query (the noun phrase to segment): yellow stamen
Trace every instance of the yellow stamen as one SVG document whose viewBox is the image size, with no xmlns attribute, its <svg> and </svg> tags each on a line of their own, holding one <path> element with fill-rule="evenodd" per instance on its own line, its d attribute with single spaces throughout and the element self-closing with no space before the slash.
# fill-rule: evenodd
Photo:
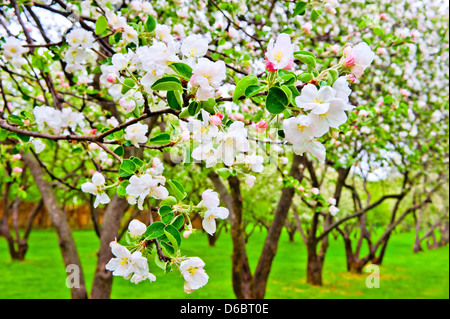
<svg viewBox="0 0 450 319">
<path fill-rule="evenodd" d="M 190 266 L 187 270 L 192 276 L 197 272 L 198 268 L 196 267 L 191 266 L 191 268 Z"/>
<path fill-rule="evenodd" d="M 283 56 L 283 53 L 280 51 L 276 51 L 274 54 L 274 60 L 278 62 L 279 64 Z"/>
</svg>

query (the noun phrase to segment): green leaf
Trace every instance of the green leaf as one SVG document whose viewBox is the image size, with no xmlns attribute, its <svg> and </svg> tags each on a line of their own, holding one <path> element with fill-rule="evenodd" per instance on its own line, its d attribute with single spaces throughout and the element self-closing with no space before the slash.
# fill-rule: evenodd
<svg viewBox="0 0 450 319">
<path fill-rule="evenodd" d="M 128 92 L 129 90 L 133 88 L 135 84 L 134 80 L 130 79 L 125 79 L 122 86 L 121 93 L 124 94 Z"/>
<path fill-rule="evenodd" d="M 193 72 L 192 68 L 188 65 L 184 63 L 178 62 L 176 63 L 172 63 L 170 66 L 174 71 L 184 79 L 187 81 L 189 81 L 192 76 Z"/>
<path fill-rule="evenodd" d="M 307 3 L 306 3 L 302 1 L 298 1 L 296 5 L 293 12 L 292 17 L 294 17 L 298 15 L 304 15 L 306 11 Z"/>
<path fill-rule="evenodd" d="M 239 99 L 245 92 L 248 87 L 252 85 L 256 85 L 258 82 L 258 78 L 254 75 L 247 75 L 238 82 L 235 88 L 232 99 L 236 103 L 237 103 Z"/>
<path fill-rule="evenodd" d="M 197 102 L 194 101 L 190 103 L 188 107 L 188 112 L 190 116 L 195 116 L 200 110 L 201 109 L 200 106 Z"/>
<path fill-rule="evenodd" d="M 263 87 L 261 87 L 257 85 L 250 85 L 250 86 L 246 88 L 245 92 L 245 96 L 250 98 L 251 97 L 255 95 L 261 91 L 262 91 Z"/>
<path fill-rule="evenodd" d="M 295 50 L 294 55 L 307 55 L 313 57 L 315 60 L 316 58 L 316 57 L 312 52 L 304 50 L 298 50 L 300 51 L 296 51 Z"/>
<path fill-rule="evenodd" d="M 136 170 L 136 165 L 133 161 L 128 159 L 124 159 L 119 169 L 119 173 L 118 176 L 121 177 L 128 177 L 132 175 L 133 175 Z"/>
<path fill-rule="evenodd" d="M 151 32 L 155 30 L 156 26 L 156 22 L 153 16 L 150 15 L 149 14 L 145 23 L 144 27 L 147 32 Z"/>
<path fill-rule="evenodd" d="M 176 252 L 181 244 L 181 236 L 178 230 L 172 225 L 167 225 L 165 228 L 164 232 L 167 237 L 172 244 L 175 249 Z"/>
<path fill-rule="evenodd" d="M 8 135 L 8 131 L 4 130 L 5 129 L 0 128 L 0 141 L 4 141 L 7 137 Z"/>
<path fill-rule="evenodd" d="M 161 261 L 159 258 L 158 254 L 156 252 L 155 255 L 155 264 L 160 268 L 163 270 L 165 270 L 166 266 L 166 262 Z"/>
<path fill-rule="evenodd" d="M 126 192 L 126 187 L 131 183 L 127 180 L 123 180 L 117 188 L 117 194 L 118 196 L 123 198 L 124 197 L 127 195 Z"/>
<path fill-rule="evenodd" d="M 168 182 L 167 182 L 171 189 L 174 195 L 178 200 L 178 201 L 182 201 L 187 195 L 182 185 L 176 181 L 174 180 L 168 180 Z"/>
<path fill-rule="evenodd" d="M 285 92 L 280 88 L 276 87 L 272 87 L 269 91 L 269 93 L 266 99 L 266 109 L 272 114 L 279 114 L 283 112 L 289 103 L 288 97 L 287 97 Z"/>
<path fill-rule="evenodd" d="M 208 113 L 213 114 L 215 113 L 214 107 L 216 104 L 216 102 L 214 98 L 211 98 L 206 101 L 199 101 L 200 108 L 206 110 Z"/>
<path fill-rule="evenodd" d="M 172 208 L 170 206 L 166 205 L 163 205 L 159 208 L 158 213 L 161 217 L 165 216 L 170 213 L 172 212 Z"/>
<path fill-rule="evenodd" d="M 161 217 L 161 221 L 162 220 L 164 224 L 168 224 L 172 221 L 174 217 L 174 213 L 173 212 L 169 212 L 169 213 Z"/>
<path fill-rule="evenodd" d="M 168 91 L 167 94 L 167 101 L 170 108 L 176 110 L 181 110 L 182 108 L 182 102 L 181 91 Z"/>
<path fill-rule="evenodd" d="M 115 154 L 121 157 L 124 155 L 124 149 L 122 145 L 121 145 L 117 147 L 114 151 Z"/>
<path fill-rule="evenodd" d="M 170 135 L 167 133 L 162 133 L 150 139 L 150 142 L 153 144 L 161 145 L 165 144 L 169 144 L 171 142 Z"/>
<path fill-rule="evenodd" d="M 12 124 L 19 125 L 24 125 L 24 123 L 20 117 L 16 115 L 9 115 L 7 119 L 8 122 Z"/>
<path fill-rule="evenodd" d="M 175 248 L 170 245 L 166 243 L 161 241 L 160 244 L 164 254 L 169 256 L 173 256 L 175 252 Z M 170 263 L 166 263 L 166 270 L 167 268 L 167 264 L 171 264 Z"/>
<path fill-rule="evenodd" d="M 137 157 L 132 156 L 131 155 L 130 160 L 133 161 L 136 166 L 136 169 L 138 169 L 142 167 L 144 163 L 141 159 Z"/>
<path fill-rule="evenodd" d="M 309 54 L 294 53 L 294 57 L 296 58 L 307 65 L 309 70 L 315 69 L 316 65 L 316 60 L 314 56 L 312 56 Z"/>
<path fill-rule="evenodd" d="M 179 118 L 185 118 L 191 116 L 191 115 L 189 111 L 189 107 L 187 107 L 183 109 L 179 115 Z"/>
<path fill-rule="evenodd" d="M 314 21 L 318 19 L 316 18 L 319 18 L 322 12 L 321 10 L 314 9 L 313 11 L 312 9 L 311 16 L 311 20 Z"/>
<path fill-rule="evenodd" d="M 16 133 L 17 137 L 24 142 L 29 142 L 29 141 L 31 137 L 28 135 L 27 135 L 20 133 Z"/>
<path fill-rule="evenodd" d="M 160 205 L 164 205 L 171 206 L 176 205 L 178 202 L 176 198 L 172 196 L 168 196 L 168 197 L 160 202 Z"/>
<path fill-rule="evenodd" d="M 171 225 L 177 229 L 178 231 L 184 224 L 185 220 L 183 215 L 178 215 L 171 223 Z"/>
<path fill-rule="evenodd" d="M 182 90 L 182 86 L 180 80 L 177 78 L 173 76 L 168 76 L 157 80 L 152 86 L 151 88 L 152 90 L 163 91 L 173 91 Z"/>
<path fill-rule="evenodd" d="M 308 83 L 313 79 L 313 75 L 311 73 L 305 72 L 300 74 L 297 77 L 298 80 L 304 82 L 304 83 Z"/>
<path fill-rule="evenodd" d="M 160 222 L 154 222 L 148 227 L 146 231 L 143 235 L 143 237 L 147 240 L 155 239 L 159 237 L 164 234 L 164 228 L 166 227 L 164 223 Z"/>
<path fill-rule="evenodd" d="M 289 102 L 289 103 L 287 104 L 292 103 L 292 96 L 293 96 L 291 91 L 288 86 L 283 85 L 282 87 L 281 85 L 281 89 L 283 90 L 287 97 Z"/>
<path fill-rule="evenodd" d="M 108 26 L 108 22 L 105 16 L 101 15 L 100 15 L 95 24 L 95 34 L 100 35 L 98 34 L 102 34 L 106 30 Z"/>
<path fill-rule="evenodd" d="M 231 174 L 231 173 L 230 169 L 226 168 L 221 168 L 217 170 L 218 175 L 225 179 L 229 177 Z"/>
<path fill-rule="evenodd" d="M 327 79 L 327 84 L 330 86 L 336 81 L 339 76 L 339 72 L 338 71 L 334 69 L 331 69 L 327 71 L 328 76 Z"/>
</svg>

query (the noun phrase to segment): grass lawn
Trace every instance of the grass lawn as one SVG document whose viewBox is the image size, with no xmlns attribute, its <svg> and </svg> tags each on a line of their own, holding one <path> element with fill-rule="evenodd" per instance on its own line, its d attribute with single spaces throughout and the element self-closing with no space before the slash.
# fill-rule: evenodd
<svg viewBox="0 0 450 319">
<path fill-rule="evenodd" d="M 386 298 L 390 299 L 405 298 L 449 298 L 449 247 L 417 254 L 412 254 L 413 233 L 394 234 L 389 245 L 384 263 L 380 270 L 380 288 L 369 289 L 365 285 L 366 275 L 354 275 L 346 271 L 342 239 L 332 240 L 324 267 L 324 287 L 313 287 L 305 283 L 306 250 L 298 235 L 295 243 L 289 243 L 286 233 L 282 237 L 269 280 L 266 298 L 300 299 L 307 298 Z M 5 239 L 0 238 L 0 298 L 70 298 L 70 291 L 65 285 L 66 276 L 62 259 L 57 243 L 57 238 L 55 232 L 35 230 L 31 234 L 29 242 L 29 251 L 24 262 L 12 262 L 9 256 Z M 205 268 L 210 278 L 208 284 L 190 295 L 186 295 L 183 290 L 183 279 L 177 271 L 165 275 L 154 266 L 151 270 L 157 277 L 157 281 L 152 283 L 148 281 L 135 285 L 121 278 L 114 278 L 112 298 L 138 298 L 187 299 L 234 298 L 231 283 L 231 240 L 228 234 L 222 234 L 215 247 L 209 247 L 205 236 L 198 232 L 189 238 L 189 244 L 182 251 L 188 256 L 199 256 L 206 262 Z M 93 231 L 73 231 L 79 249 L 88 287 L 92 284 L 96 261 L 96 252 L 99 242 Z M 263 233 L 255 233 L 250 239 L 247 248 L 251 266 L 255 268 L 265 237 Z"/>
</svg>

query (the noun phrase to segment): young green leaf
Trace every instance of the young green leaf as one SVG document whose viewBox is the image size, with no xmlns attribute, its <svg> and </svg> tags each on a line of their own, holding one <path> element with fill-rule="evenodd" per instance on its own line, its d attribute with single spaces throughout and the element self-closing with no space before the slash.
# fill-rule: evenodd
<svg viewBox="0 0 450 319">
<path fill-rule="evenodd" d="M 164 233 L 165 224 L 161 222 L 155 222 L 148 226 L 148 227 L 146 231 L 143 235 L 143 237 L 147 240 L 155 239 L 165 234 Z"/>
<path fill-rule="evenodd" d="M 289 100 L 282 88 L 276 87 L 272 87 L 269 91 L 269 93 L 266 99 L 266 109 L 272 114 L 279 114 L 283 112 L 288 104 L 289 104 Z"/>
<path fill-rule="evenodd" d="M 108 22 L 105 16 L 101 15 L 100 15 L 95 24 L 95 34 L 98 35 L 102 34 L 106 30 L 108 26 Z"/>
<path fill-rule="evenodd" d="M 157 80 L 152 86 L 152 90 L 161 91 L 173 91 L 182 90 L 182 87 L 181 83 L 179 79 L 173 76 L 168 76 Z"/>
<path fill-rule="evenodd" d="M 170 66 L 177 74 L 181 76 L 184 80 L 189 81 L 192 76 L 193 71 L 191 67 L 184 63 L 178 62 L 176 63 L 172 63 Z"/>
<path fill-rule="evenodd" d="M 145 23 L 144 27 L 147 32 L 151 32 L 155 30 L 156 26 L 156 22 L 153 16 L 150 15 L 149 14 Z"/>
<path fill-rule="evenodd" d="M 237 103 L 239 99 L 245 92 L 248 87 L 252 85 L 256 85 L 258 82 L 258 78 L 254 75 L 247 75 L 238 82 L 235 88 L 232 99 L 236 103 Z"/>
</svg>

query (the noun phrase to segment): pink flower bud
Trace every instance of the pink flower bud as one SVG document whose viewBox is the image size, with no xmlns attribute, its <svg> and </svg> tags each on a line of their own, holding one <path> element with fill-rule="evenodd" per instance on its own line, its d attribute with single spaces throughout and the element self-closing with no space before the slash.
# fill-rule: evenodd
<svg viewBox="0 0 450 319">
<path fill-rule="evenodd" d="M 21 154 L 14 154 L 12 157 L 13 160 L 20 160 L 21 158 Z"/>
<path fill-rule="evenodd" d="M 258 133 L 262 133 L 266 131 L 268 127 L 268 123 L 263 120 L 259 121 L 256 125 L 256 129 Z"/>
<path fill-rule="evenodd" d="M 356 81 L 356 77 L 352 74 L 348 74 L 347 77 L 348 82 L 350 83 L 354 83 Z"/>
<path fill-rule="evenodd" d="M 234 115 L 235 119 L 239 121 L 243 121 L 244 119 L 244 115 L 239 113 L 235 113 Z"/>
<path fill-rule="evenodd" d="M 210 124 L 216 126 L 221 125 L 222 123 L 222 121 L 220 117 L 216 115 L 214 115 L 209 118 L 209 120 Z"/>
<path fill-rule="evenodd" d="M 224 117 L 224 115 L 218 112 L 219 113 L 214 114 L 217 116 L 221 119 L 225 118 Z"/>
<path fill-rule="evenodd" d="M 278 70 L 273 66 L 275 65 L 271 62 L 267 60 L 265 63 L 266 69 L 269 72 L 275 72 Z"/>
<path fill-rule="evenodd" d="M 311 23 L 309 22 L 305 23 L 302 27 L 302 29 L 306 34 L 310 34 L 312 27 L 313 27 Z"/>
<path fill-rule="evenodd" d="M 191 230 L 186 230 L 185 232 L 184 230 L 183 237 L 186 239 L 191 235 L 193 231 Z"/>
<path fill-rule="evenodd" d="M 320 192 L 318 188 L 315 187 L 311 189 L 312 193 L 315 195 L 319 195 Z"/>
<path fill-rule="evenodd" d="M 304 187 L 303 186 L 300 186 L 296 189 L 299 189 L 297 190 L 302 192 L 305 191 Z"/>
<path fill-rule="evenodd" d="M 117 78 L 116 74 L 112 73 L 109 73 L 106 78 L 107 81 L 112 84 L 116 83 Z"/>
<path fill-rule="evenodd" d="M 23 171 L 23 169 L 19 167 L 14 167 L 13 170 L 13 172 L 18 173 L 22 173 Z"/>
<path fill-rule="evenodd" d="M 410 94 L 408 90 L 404 89 L 400 89 L 400 94 L 401 94 L 406 97 L 408 97 Z"/>
<path fill-rule="evenodd" d="M 346 58 L 345 58 L 344 62 L 344 66 L 349 67 L 353 67 L 355 65 L 355 61 L 356 62 L 354 57 L 350 56 Z"/>
<path fill-rule="evenodd" d="M 382 13 L 381 12 L 380 17 L 382 20 L 387 20 L 388 19 L 388 15 L 386 13 Z"/>
</svg>

